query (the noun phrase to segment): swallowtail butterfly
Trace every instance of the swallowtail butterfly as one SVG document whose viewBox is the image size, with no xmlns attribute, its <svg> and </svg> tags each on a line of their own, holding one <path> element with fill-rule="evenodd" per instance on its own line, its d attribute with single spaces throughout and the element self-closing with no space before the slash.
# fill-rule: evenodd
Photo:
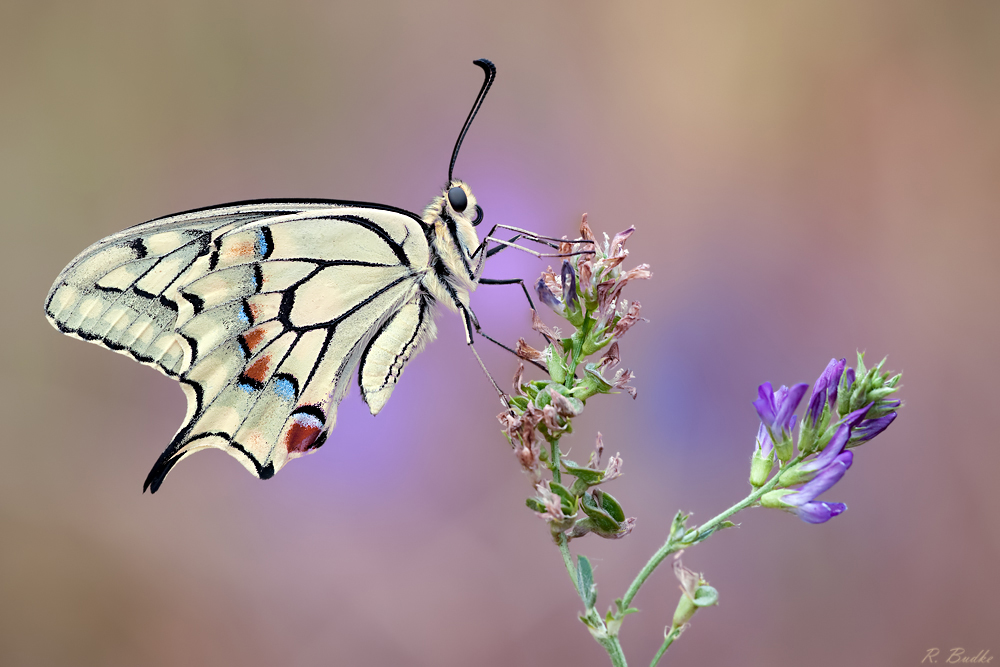
<svg viewBox="0 0 1000 667">
<path fill-rule="evenodd" d="M 478 323 L 469 307 L 469 295 L 480 283 L 509 284 L 519 280 L 489 281 L 480 277 L 486 257 L 513 244 L 489 237 L 480 245 L 475 229 L 484 215 L 468 185 L 451 177 L 461 143 L 497 72 L 489 60 L 476 60 L 486 77 L 453 150 L 446 188 L 429 203 L 422 216 L 390 206 L 341 200 L 260 200 L 213 206 L 155 219 L 100 240 L 79 254 L 58 276 L 45 301 L 45 314 L 59 331 L 119 351 L 178 380 L 189 404 L 182 426 L 147 476 L 144 487 L 155 493 L 175 464 L 194 452 L 211 447 L 227 451 L 257 477 L 267 480 L 290 460 L 316 450 L 324 443 L 355 370 L 361 394 L 374 416 L 384 406 L 409 359 L 435 337 L 435 308 L 438 301 L 461 314 L 469 346 Z M 534 240 L 544 239 L 518 229 L 499 225 Z M 487 241 L 501 243 L 487 253 Z"/>
</svg>

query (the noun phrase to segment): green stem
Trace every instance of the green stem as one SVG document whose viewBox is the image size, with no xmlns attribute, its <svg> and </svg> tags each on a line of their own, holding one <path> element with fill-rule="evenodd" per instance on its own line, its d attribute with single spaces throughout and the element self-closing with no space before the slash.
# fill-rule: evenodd
<svg viewBox="0 0 1000 667">
<path fill-rule="evenodd" d="M 681 632 L 681 628 L 675 628 L 665 635 L 665 638 L 663 643 L 655 655 L 650 664 L 650 667 L 656 667 L 656 666 L 660 659 L 676 638 L 680 636 Z"/>
<path fill-rule="evenodd" d="M 558 545 L 567 571 L 573 584 L 574 588 L 578 590 L 578 577 L 576 571 L 575 565 L 568 547 L 568 539 L 564 533 L 558 533 L 556 536 L 556 541 Z"/>
<path fill-rule="evenodd" d="M 669 539 L 650 559 L 643 567 L 631 584 L 623 598 L 623 608 L 628 609 L 632 600 L 635 596 L 642 585 L 662 561 L 668 556 L 681 548 L 680 545 Z"/>
<path fill-rule="evenodd" d="M 561 484 L 561 473 L 560 469 L 561 459 L 561 453 L 558 444 L 558 438 L 549 440 L 550 444 L 550 455 L 549 468 L 553 477 L 553 481 Z"/>
<path fill-rule="evenodd" d="M 784 471 L 804 458 L 804 455 L 800 455 L 787 463 L 772 479 L 738 503 L 732 506 L 696 529 L 699 535 L 710 529 L 715 528 L 730 516 L 756 503 L 760 497 L 777 486 Z M 623 599 L 623 606 L 627 609 L 640 588 L 645 581 L 666 557 L 679 550 L 694 544 L 682 544 L 671 537 L 650 559 L 642 568 L 628 589 Z"/>
<path fill-rule="evenodd" d="M 627 663 L 621 646 L 617 636 L 609 637 L 606 642 L 602 642 L 602 644 L 608 653 L 614 667 L 627 667 Z"/>
<path fill-rule="evenodd" d="M 621 646 L 616 636 L 607 635 L 605 624 L 598 613 L 592 608 L 587 611 L 588 628 L 595 639 L 607 652 L 612 663 L 613 667 L 627 667 L 627 663 Z M 579 593 L 577 572 L 572 556 L 568 547 L 568 539 L 564 533 L 559 533 L 554 537 L 560 550 L 566 570 L 574 587 Z"/>
</svg>

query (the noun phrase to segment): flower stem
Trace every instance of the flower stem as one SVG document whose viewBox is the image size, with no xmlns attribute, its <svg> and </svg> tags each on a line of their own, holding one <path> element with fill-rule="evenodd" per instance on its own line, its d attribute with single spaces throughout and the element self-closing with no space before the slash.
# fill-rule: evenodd
<svg viewBox="0 0 1000 667">
<path fill-rule="evenodd" d="M 624 609 L 627 609 L 641 586 L 663 560 L 668 556 L 681 548 L 679 544 L 669 539 L 650 559 L 643 567 L 632 582 L 622 600 Z"/>
<path fill-rule="evenodd" d="M 778 484 L 783 473 L 793 465 L 803 459 L 805 455 L 800 455 L 790 461 L 769 481 L 742 500 L 699 527 L 696 534 L 700 535 L 710 529 L 714 529 L 726 519 L 736 513 L 755 504 L 764 493 L 768 492 Z M 644 582 L 667 556 L 683 548 L 692 546 L 698 542 L 685 544 L 671 537 L 650 559 L 643 567 L 631 584 L 623 598 L 623 604 L 626 610 Z"/>
<path fill-rule="evenodd" d="M 627 663 L 621 646 L 617 636 L 608 635 L 606 626 L 600 616 L 592 607 L 591 609 L 587 610 L 586 623 L 593 637 L 607 652 L 613 667 L 627 667 Z M 575 589 L 579 592 L 576 567 L 568 547 L 568 540 L 565 534 L 560 532 L 554 536 L 561 553 L 565 567 Z"/>
<path fill-rule="evenodd" d="M 652 660 L 649 667 L 656 667 L 656 666 L 660 659 L 676 638 L 680 636 L 682 628 L 675 628 L 665 635 L 664 641 Z"/>
</svg>

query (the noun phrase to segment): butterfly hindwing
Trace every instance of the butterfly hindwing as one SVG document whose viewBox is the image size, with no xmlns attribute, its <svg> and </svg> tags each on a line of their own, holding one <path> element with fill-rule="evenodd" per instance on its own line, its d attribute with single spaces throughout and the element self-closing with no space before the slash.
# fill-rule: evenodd
<svg viewBox="0 0 1000 667">
<path fill-rule="evenodd" d="M 372 338 L 365 349 L 359 365 L 358 380 L 362 395 L 373 415 L 378 414 L 389 398 L 406 364 L 412 356 L 421 351 L 424 345 L 432 341 L 437 335 L 430 304 L 422 295 L 418 295 L 396 311 Z"/>
<path fill-rule="evenodd" d="M 337 405 L 346 393 L 354 368 L 364 359 L 359 383 L 374 415 L 384 403 L 407 360 L 433 335 L 432 299 L 421 287 L 421 277 L 429 268 L 429 248 L 420 221 L 411 214 L 392 208 L 346 202 L 260 202 L 217 207 L 152 221 L 108 238 L 86 250 L 61 273 L 46 302 L 46 313 L 60 330 L 130 355 L 179 379 L 189 401 L 185 422 L 147 477 L 146 486 L 155 491 L 174 464 L 192 453 L 210 447 L 226 450 L 258 477 L 269 478 L 289 460 L 319 448 L 335 421 Z"/>
</svg>

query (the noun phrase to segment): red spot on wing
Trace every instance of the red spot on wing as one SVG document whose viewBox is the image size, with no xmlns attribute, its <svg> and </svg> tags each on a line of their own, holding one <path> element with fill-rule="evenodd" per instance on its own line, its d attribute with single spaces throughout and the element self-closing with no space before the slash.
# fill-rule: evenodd
<svg viewBox="0 0 1000 667">
<path fill-rule="evenodd" d="M 302 453 L 311 449 L 322 431 L 322 426 L 316 418 L 308 415 L 296 415 L 293 422 L 285 434 L 284 443 L 289 453 L 296 452 Z"/>
<path fill-rule="evenodd" d="M 261 383 L 265 381 L 267 371 L 271 361 L 270 355 L 265 355 L 249 367 L 243 374 L 246 377 Z"/>
<path fill-rule="evenodd" d="M 248 349 L 249 349 L 252 353 L 264 338 L 266 334 L 265 330 L 261 327 L 259 327 L 246 332 L 242 337 Z M 251 309 L 253 312 L 253 308 L 251 305 Z M 257 316 L 255 312 L 253 316 Z"/>
</svg>

